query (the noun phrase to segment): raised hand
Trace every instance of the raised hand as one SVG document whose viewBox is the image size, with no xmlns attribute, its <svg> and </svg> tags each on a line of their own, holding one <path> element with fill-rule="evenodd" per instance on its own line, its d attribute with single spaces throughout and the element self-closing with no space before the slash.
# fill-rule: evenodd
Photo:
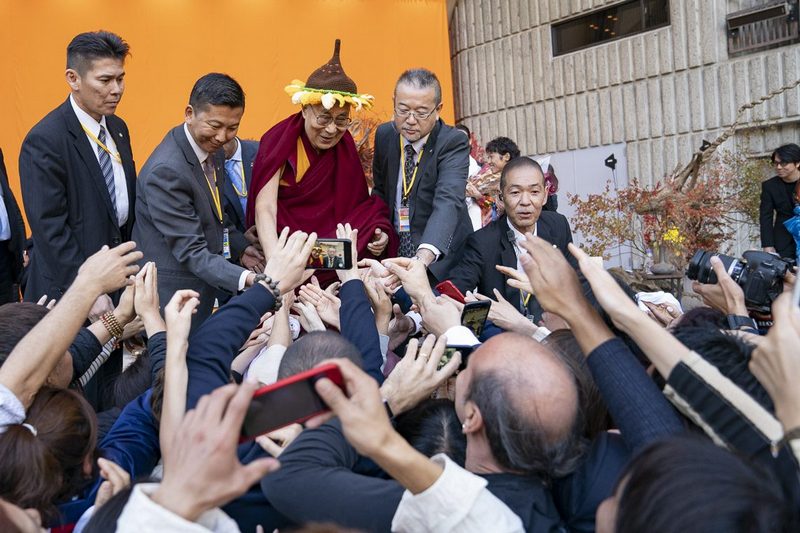
<svg viewBox="0 0 800 533">
<path fill-rule="evenodd" d="M 384 232 L 380 229 L 376 228 L 370 241 L 367 246 L 367 249 L 376 257 L 381 255 L 384 251 L 389 242 L 389 238 L 388 234 Z"/>
<path fill-rule="evenodd" d="M 381 387 L 381 394 L 387 401 L 393 413 L 397 415 L 414 407 L 433 393 L 439 386 L 455 373 L 461 362 L 461 353 L 457 351 L 444 366 L 438 368 L 446 347 L 446 339 L 443 335 L 437 339 L 434 335 L 429 335 L 421 345 L 415 338 L 409 342 L 405 355 L 394 368 Z"/>
<path fill-rule="evenodd" d="M 314 272 L 305 268 L 317 237 L 315 233 L 307 234 L 303 232 L 295 232 L 290 237 L 288 228 L 284 228 L 281 232 L 276 246 L 265 267 L 264 273 L 273 280 L 279 282 L 278 288 L 282 295 L 293 290 L 307 279 Z"/>
<path fill-rule="evenodd" d="M 92 290 L 99 296 L 113 292 L 122 287 L 134 283 L 129 278 L 138 272 L 139 268 L 136 264 L 143 256 L 142 252 L 136 251 L 136 244 L 130 240 L 114 248 L 103 246 L 101 250 L 89 257 L 80 267 L 76 278 L 73 284 Z"/>
<path fill-rule="evenodd" d="M 340 328 L 339 310 L 341 306 L 341 300 L 323 290 L 317 286 L 312 284 L 306 284 L 301 287 L 299 294 L 299 301 L 314 306 L 316 310 L 323 322 L 338 329 Z"/>
<path fill-rule="evenodd" d="M 193 523 L 203 512 L 222 505 L 241 495 L 266 475 L 279 467 L 278 461 L 272 458 L 258 459 L 244 466 L 239 462 L 236 453 L 242 423 L 253 394 L 259 388 L 255 383 L 246 382 L 240 386 L 233 384 L 221 387 L 200 399 L 195 409 L 186 413 L 172 439 L 171 446 L 172 453 L 164 457 L 164 479 L 152 496 L 154 502 Z"/>
<path fill-rule="evenodd" d="M 792 301 L 791 293 L 784 293 L 775 300 L 772 307 L 773 325 L 754 351 L 749 366 L 751 371 L 768 392 L 775 405 L 777 418 L 782 422 L 785 432 L 800 427 L 800 389 L 797 385 L 797 381 L 800 376 L 800 353 L 797 348 L 800 341 L 800 310 Z"/>
<path fill-rule="evenodd" d="M 358 269 L 357 244 L 358 234 L 358 230 L 354 228 L 351 228 L 350 224 L 338 224 L 336 233 L 338 238 L 343 239 L 349 239 L 351 242 L 351 268 L 347 270 L 335 270 L 340 281 L 343 283 L 350 280 L 359 278 Z"/>
<path fill-rule="evenodd" d="M 706 305 L 727 314 L 742 316 L 747 316 L 748 312 L 745 303 L 744 293 L 741 287 L 729 276 L 721 260 L 715 256 L 710 259 L 710 262 L 718 281 L 716 284 L 703 284 L 696 281 L 692 282 L 692 287 L 693 291 L 700 295 Z"/>
</svg>

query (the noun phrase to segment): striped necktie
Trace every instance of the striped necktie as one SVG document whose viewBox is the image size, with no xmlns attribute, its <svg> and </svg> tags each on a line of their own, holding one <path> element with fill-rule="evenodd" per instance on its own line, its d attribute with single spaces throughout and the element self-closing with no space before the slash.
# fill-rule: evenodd
<svg viewBox="0 0 800 533">
<path fill-rule="evenodd" d="M 116 203 L 115 183 L 113 166 L 111 158 L 108 152 L 102 146 L 98 145 L 97 148 L 99 164 L 104 177 L 115 216 L 118 220 L 118 215 Z M 105 129 L 101 124 L 98 139 L 102 145 L 106 145 L 106 133 Z"/>
</svg>

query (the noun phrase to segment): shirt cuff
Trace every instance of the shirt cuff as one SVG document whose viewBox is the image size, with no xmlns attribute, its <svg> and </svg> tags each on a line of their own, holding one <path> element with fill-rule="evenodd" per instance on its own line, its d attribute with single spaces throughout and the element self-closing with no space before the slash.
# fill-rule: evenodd
<svg viewBox="0 0 800 533">
<path fill-rule="evenodd" d="M 413 311 L 410 311 L 405 315 L 409 318 L 411 318 L 415 325 L 415 329 L 410 336 L 415 335 L 420 332 L 422 324 L 422 319 L 421 315 L 417 312 Z"/>
<path fill-rule="evenodd" d="M 379 341 L 382 358 L 383 361 L 381 367 L 381 371 L 383 372 L 387 359 L 389 340 L 390 340 L 387 335 L 379 334 Z"/>
<path fill-rule="evenodd" d="M 539 326 L 535 332 L 533 333 L 532 338 L 538 342 L 542 341 L 551 334 L 551 331 L 547 328 L 543 326 Z"/>
<path fill-rule="evenodd" d="M 430 251 L 434 254 L 435 258 L 434 257 L 434 262 L 438 260 L 442 254 L 438 248 L 434 246 L 429 244 L 423 243 L 418 246 L 418 250 L 421 249 L 425 249 Z"/>
<path fill-rule="evenodd" d="M 474 346 L 480 344 L 480 342 L 470 329 L 464 326 L 460 325 L 458 326 L 454 326 L 448 329 L 445 333 L 445 338 L 446 336 L 448 346 Z"/>
<path fill-rule="evenodd" d="M 238 284 L 238 291 L 243 291 L 245 287 L 246 283 L 247 277 L 251 272 L 248 270 L 243 270 L 240 276 Z"/>
</svg>

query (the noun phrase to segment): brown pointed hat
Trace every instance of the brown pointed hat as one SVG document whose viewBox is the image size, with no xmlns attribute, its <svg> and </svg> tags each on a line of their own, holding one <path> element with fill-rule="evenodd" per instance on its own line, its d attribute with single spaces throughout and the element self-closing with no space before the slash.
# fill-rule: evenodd
<svg viewBox="0 0 800 533">
<path fill-rule="evenodd" d="M 336 38 L 334 51 L 330 60 L 312 73 L 308 78 L 306 82 L 306 87 L 310 89 L 325 90 L 331 90 L 346 93 L 357 94 L 357 87 L 355 82 L 345 74 L 340 61 L 340 40 Z"/>
<path fill-rule="evenodd" d="M 354 105 L 356 110 L 372 108 L 374 97 L 368 94 L 358 94 L 355 82 L 345 74 L 340 62 L 339 56 L 341 42 L 336 38 L 333 56 L 329 61 L 311 74 L 305 83 L 296 79 L 289 85 L 285 87 L 285 91 L 292 97 L 293 103 L 303 105 L 320 104 L 327 109 L 331 109 L 335 105 L 343 106 L 347 104 Z"/>
</svg>

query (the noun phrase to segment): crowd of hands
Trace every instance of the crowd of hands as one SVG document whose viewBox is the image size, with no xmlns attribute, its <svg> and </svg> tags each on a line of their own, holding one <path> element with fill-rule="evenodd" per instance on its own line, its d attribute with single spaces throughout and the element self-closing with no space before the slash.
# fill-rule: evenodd
<svg viewBox="0 0 800 533">
<path fill-rule="evenodd" d="M 391 299 L 392 292 L 402 285 L 422 319 L 423 338 L 409 340 L 404 356 L 381 386 L 348 359 L 333 359 L 344 379 L 344 389 L 323 378 L 314 387 L 332 411 L 306 422 L 306 427 L 318 426 L 334 415 L 340 419 L 345 436 L 358 452 L 381 463 L 390 449 L 393 456 L 415 454 L 416 465 L 434 479 L 442 469 L 414 450 L 394 430 L 383 403 L 387 401 L 393 413 L 399 415 L 430 396 L 452 378 L 462 361 L 458 352 L 445 364 L 439 364 L 447 344 L 445 332 L 460 324 L 462 304 L 431 291 L 425 263 L 412 259 L 358 260 L 353 246 L 353 269 L 336 271 L 340 281 L 322 289 L 306 265 L 317 235 L 283 230 L 273 255 L 266 259 L 262 271 L 277 283 L 284 302 L 279 311 L 265 315 L 244 346 L 233 366 L 246 365 L 268 342 L 290 343 L 289 315 L 294 313 L 306 332 L 339 328 L 339 285 L 360 279 L 371 302 L 378 332 L 389 337 L 389 351 L 398 348 L 417 328 Z M 167 331 L 164 397 L 160 433 L 164 472 L 163 482 L 151 498 L 159 504 L 190 521 L 240 495 L 264 476 L 278 468 L 280 453 L 302 429 L 297 425 L 257 439 L 273 457 L 241 465 L 236 454 L 243 418 L 259 383 L 246 379 L 241 385 L 229 384 L 202 398 L 194 409 L 185 412 L 187 376 L 185 360 L 193 314 L 200 301 L 193 290 L 177 291 L 161 312 L 156 264 L 136 265 L 143 258 L 132 241 L 110 249 L 105 247 L 84 262 L 72 286 L 59 303 L 41 301 L 52 309 L 43 322 L 55 331 L 60 321 L 80 323 L 99 297 L 125 288 L 114 312 L 128 333 Z M 684 348 L 669 332 L 669 325 L 679 318 L 674 311 L 654 306 L 644 314 L 610 274 L 572 243 L 568 246 L 578 265 L 578 272 L 570 266 L 562 253 L 540 238 L 529 235 L 520 244 L 527 252 L 520 260 L 524 273 L 498 266 L 508 277 L 509 285 L 533 293 L 545 311 L 571 328 L 585 354 L 613 336 L 585 295 L 579 276 L 585 278 L 599 303 L 619 330 L 631 336 L 647 355 L 674 353 L 652 363 L 662 375 L 670 369 L 668 357 L 678 357 Z M 773 305 L 774 325 L 767 335 L 748 338 L 757 345 L 749 367 L 775 402 L 776 415 L 786 430 L 800 426 L 800 389 L 795 382 L 800 373 L 800 311 L 786 292 Z M 693 287 L 706 303 L 728 314 L 747 315 L 742 290 L 727 274 L 718 259 L 711 262 L 720 283 Z M 504 330 L 531 335 L 537 328 L 497 291 L 493 295 L 467 294 L 467 301 L 493 299 L 488 319 Z M 105 481 L 98 496 L 98 506 L 131 483 L 126 471 L 101 458 L 98 465 Z M 34 379 L 11 388 L 28 406 L 44 379 Z M 336 236 L 357 242 L 357 230 L 340 224 Z M 17 365 L 3 365 L 4 383 L 14 382 Z M 14 351 L 34 347 L 26 337 Z M 413 477 L 400 481 L 413 490 Z M 57 343 L 50 350 L 67 349 Z"/>
</svg>

